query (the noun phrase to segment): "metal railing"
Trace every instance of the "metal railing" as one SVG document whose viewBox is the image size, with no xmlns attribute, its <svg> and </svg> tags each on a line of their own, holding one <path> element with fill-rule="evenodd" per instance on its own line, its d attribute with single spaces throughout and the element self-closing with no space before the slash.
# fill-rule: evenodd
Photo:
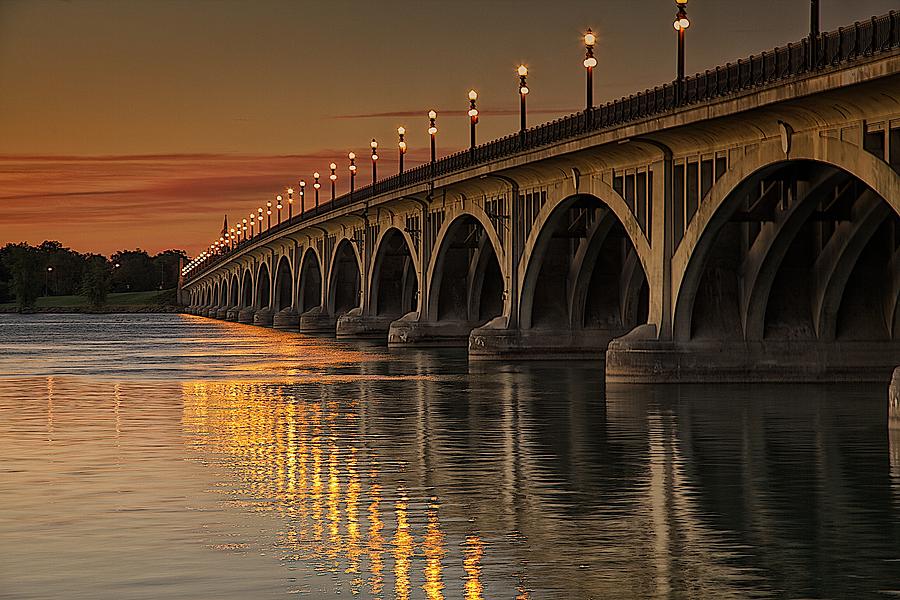
<svg viewBox="0 0 900 600">
<path fill-rule="evenodd" d="M 887 14 L 821 34 L 814 44 L 809 38 L 685 78 L 681 88 L 673 82 L 545 123 L 441 158 L 434 163 L 426 163 L 359 188 L 313 209 L 304 211 L 290 219 L 203 261 L 185 277 L 186 281 L 208 268 L 226 259 L 236 250 L 277 235 L 286 228 L 337 209 L 412 185 L 430 182 L 435 178 L 462 171 L 523 152 L 554 144 L 596 131 L 663 114 L 688 106 L 828 69 L 900 47 L 900 12 L 892 11 Z"/>
</svg>

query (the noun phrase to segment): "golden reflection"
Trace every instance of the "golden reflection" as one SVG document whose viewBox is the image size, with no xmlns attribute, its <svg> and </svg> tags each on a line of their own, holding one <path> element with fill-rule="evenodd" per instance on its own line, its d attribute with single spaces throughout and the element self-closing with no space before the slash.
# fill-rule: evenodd
<svg viewBox="0 0 900 600">
<path fill-rule="evenodd" d="M 370 585 L 373 596 L 378 598 L 383 590 L 384 552 L 384 540 L 382 532 L 384 525 L 380 515 L 381 485 L 373 482 L 370 489 L 371 502 L 368 509 L 369 523 L 369 557 L 371 574 Z M 373 469 L 370 473 L 370 479 L 375 480 L 379 472 Z"/>
<path fill-rule="evenodd" d="M 297 401 L 282 386 L 236 382 L 194 382 L 183 384 L 183 425 L 188 442 L 204 462 L 223 469 L 228 476 L 223 484 L 226 504 L 251 511 L 272 513 L 280 520 L 275 539 L 283 561 L 302 561 L 320 573 L 346 573 L 351 577 L 345 582 L 351 594 L 403 600 L 414 596 L 413 585 L 421 585 L 428 600 L 445 599 L 445 577 L 459 578 L 459 564 L 453 569 L 446 562 L 449 544 L 440 519 L 440 502 L 433 496 L 424 504 L 408 496 L 391 471 L 383 472 L 374 449 L 369 446 L 364 435 L 346 435 L 360 428 L 360 416 L 366 408 L 365 403 L 325 398 Z M 466 598 L 482 598 L 481 569 L 483 545 L 478 537 L 465 538 Z M 413 531 L 414 523 L 423 523 L 422 549 L 419 553 Z M 386 591 L 387 571 L 393 575 L 393 590 Z"/>
<path fill-rule="evenodd" d="M 424 571 L 425 581 L 423 587 L 429 600 L 442 600 L 444 596 L 442 592 L 444 586 L 442 576 L 442 559 L 445 554 L 444 545 L 444 538 L 438 517 L 438 506 L 436 498 L 432 498 L 428 511 L 428 521 L 426 533 L 424 540 L 424 551 L 426 562 Z"/>
<path fill-rule="evenodd" d="M 53 442 L 54 426 L 53 404 L 54 384 L 54 378 L 50 375 L 47 379 L 47 426 L 48 442 Z"/>
<path fill-rule="evenodd" d="M 483 586 L 481 580 L 481 560 L 483 556 L 483 543 L 479 537 L 475 535 L 471 535 L 466 538 L 464 553 L 464 568 L 466 573 L 465 592 L 465 596 L 466 600 L 483 600 Z"/>
<path fill-rule="evenodd" d="M 399 600 L 408 600 L 410 590 L 410 560 L 414 547 L 412 536 L 409 532 L 408 513 L 408 499 L 403 493 L 399 501 L 395 503 L 395 510 L 397 521 L 397 527 L 393 541 L 394 553 L 395 597 Z"/>
</svg>

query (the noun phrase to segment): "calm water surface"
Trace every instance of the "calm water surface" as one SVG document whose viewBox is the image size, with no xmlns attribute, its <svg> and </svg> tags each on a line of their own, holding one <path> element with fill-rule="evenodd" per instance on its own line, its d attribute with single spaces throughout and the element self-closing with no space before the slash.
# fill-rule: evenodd
<svg viewBox="0 0 900 600">
<path fill-rule="evenodd" d="M 885 386 L 632 386 L 604 389 L 599 364 L 471 364 L 462 352 L 394 351 L 185 316 L 0 316 L 0 598 L 383 598 L 862 598 L 900 595 L 900 428 L 891 429 Z"/>
</svg>

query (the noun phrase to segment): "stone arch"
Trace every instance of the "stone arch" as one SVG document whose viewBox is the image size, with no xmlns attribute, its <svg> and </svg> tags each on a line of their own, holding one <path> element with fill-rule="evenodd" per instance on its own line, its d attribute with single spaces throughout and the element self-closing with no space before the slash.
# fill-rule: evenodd
<svg viewBox="0 0 900 600">
<path fill-rule="evenodd" d="M 575 194 L 546 204 L 537 217 L 526 244 L 520 267 L 520 325 L 522 329 L 541 327 L 577 329 L 608 329 L 619 335 L 646 321 L 649 303 L 649 289 L 645 272 L 650 250 L 647 240 L 630 211 L 614 191 L 610 191 L 609 197 L 614 198 L 610 204 L 591 194 Z"/>
<path fill-rule="evenodd" d="M 255 306 L 262 308 L 266 308 L 270 306 L 271 300 L 271 281 L 268 264 L 262 261 L 257 272 L 256 293 L 255 298 L 256 302 Z"/>
<path fill-rule="evenodd" d="M 466 212 L 456 216 L 444 225 L 435 242 L 436 249 L 429 270 L 428 318 L 433 321 L 455 321 L 472 323 L 483 323 L 492 318 L 503 315 L 507 292 L 507 278 L 503 272 L 502 247 L 493 226 L 487 216 L 476 212 Z"/>
<path fill-rule="evenodd" d="M 382 231 L 376 243 L 376 249 L 369 286 L 369 311 L 373 316 L 398 317 L 416 310 L 419 293 L 419 267 L 412 241 L 403 231 L 396 227 L 390 227 Z"/>
<path fill-rule="evenodd" d="M 242 296 L 241 301 L 241 307 L 246 308 L 254 306 L 254 292 L 253 277 L 250 269 L 244 270 L 243 280 L 241 286 L 241 292 Z"/>
<path fill-rule="evenodd" d="M 301 313 L 322 305 L 322 273 L 320 256 L 314 247 L 309 247 L 304 253 L 300 268 L 300 274 L 298 278 L 298 309 Z"/>
<path fill-rule="evenodd" d="M 354 243 L 348 238 L 343 238 L 338 243 L 334 251 L 329 271 L 328 296 L 328 314 L 339 316 L 360 305 L 361 261 Z"/>
<path fill-rule="evenodd" d="M 222 278 L 220 283 L 219 304 L 222 307 L 227 306 L 228 302 L 228 282 L 226 278 Z"/>
<path fill-rule="evenodd" d="M 293 275 L 289 260 L 287 256 L 281 256 L 278 262 L 275 275 L 274 294 L 274 309 L 276 312 L 292 306 L 293 302 Z"/>
<path fill-rule="evenodd" d="M 832 138 L 796 134 L 789 157 L 784 154 L 777 140 L 766 142 L 731 166 L 701 202 L 673 258 L 673 333 L 676 341 L 721 334 L 752 340 L 778 334 L 823 339 L 835 337 L 847 282 L 853 277 L 859 258 L 891 212 L 900 215 L 900 177 L 884 161 L 847 142 Z M 864 200 L 857 208 L 863 221 L 848 222 L 831 248 L 821 248 L 822 253 L 809 290 L 801 290 L 812 298 L 808 323 L 792 332 L 774 330 L 788 303 L 772 301 L 781 297 L 777 292 L 805 280 L 812 265 L 796 261 L 809 235 L 810 218 L 828 216 L 817 199 L 823 186 L 826 192 L 845 185 L 855 200 Z M 784 181 L 787 170 L 805 169 L 802 187 L 790 186 L 787 199 L 775 208 L 771 220 L 755 230 L 736 284 L 722 279 L 736 265 L 727 263 L 717 266 L 709 261 L 728 252 L 722 252 L 728 230 L 738 231 L 735 221 L 741 212 L 750 216 L 754 207 L 747 203 L 770 181 Z M 703 291 L 718 286 L 724 299 L 732 296 L 737 299 L 715 308 L 722 316 L 717 324 L 704 330 L 696 315 L 711 314 L 708 297 L 697 298 L 703 285 Z M 883 299 L 888 330 L 892 330 L 894 302 L 886 289 Z M 879 200 L 862 199 L 861 193 L 866 190 Z M 835 206 L 842 199 L 835 190 Z"/>
<path fill-rule="evenodd" d="M 239 281 L 237 273 L 234 273 L 231 278 L 230 282 L 229 293 L 229 305 L 233 307 L 238 306 L 240 301 L 239 294 Z"/>
</svg>

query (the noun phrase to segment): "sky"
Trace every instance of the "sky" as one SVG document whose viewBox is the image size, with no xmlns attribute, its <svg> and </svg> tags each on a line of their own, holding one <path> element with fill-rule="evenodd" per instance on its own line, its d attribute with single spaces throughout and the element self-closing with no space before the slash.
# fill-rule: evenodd
<svg viewBox="0 0 900 600">
<path fill-rule="evenodd" d="M 347 151 L 361 156 L 358 182 L 368 182 L 369 142 L 375 136 L 381 145 L 379 175 L 396 172 L 396 127 L 407 127 L 408 167 L 428 158 L 427 110 L 437 110 L 439 156 L 468 145 L 468 89 L 479 91 L 479 143 L 518 130 L 518 64 L 529 66 L 529 126 L 580 110 L 584 101 L 583 30 L 589 26 L 598 34 L 594 97 L 597 104 L 673 80 L 675 67 L 674 1 L 670 0 L 482 0 L 392 0 L 311 2 L 307 0 L 0 0 L 0 243 L 54 239 L 77 250 L 104 253 L 139 247 L 151 252 L 177 247 L 195 255 L 217 237 L 225 214 L 237 220 L 315 170 L 326 173 L 331 160 L 339 165 L 338 194 L 347 187 Z M 690 0 L 686 72 L 696 72 L 803 38 L 809 27 L 809 0 Z M 827 30 L 896 9 L 896 0 L 822 0 L 822 29 Z"/>
</svg>

